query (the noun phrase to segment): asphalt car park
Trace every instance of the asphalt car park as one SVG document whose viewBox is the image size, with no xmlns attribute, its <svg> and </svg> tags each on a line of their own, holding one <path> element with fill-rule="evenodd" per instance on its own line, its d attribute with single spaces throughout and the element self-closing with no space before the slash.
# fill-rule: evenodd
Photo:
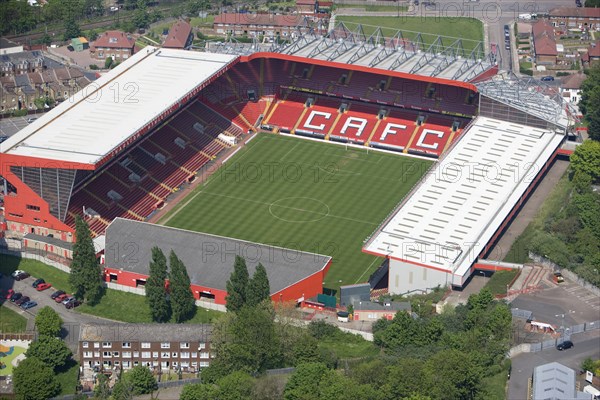
<svg viewBox="0 0 600 400">
<path fill-rule="evenodd" d="M 11 136 L 31 123 L 35 121 L 40 116 L 34 115 L 33 116 L 17 117 L 2 119 L 0 119 L 0 137 L 4 136 L 9 137 Z M 27 121 L 30 120 L 30 122 Z"/>
</svg>

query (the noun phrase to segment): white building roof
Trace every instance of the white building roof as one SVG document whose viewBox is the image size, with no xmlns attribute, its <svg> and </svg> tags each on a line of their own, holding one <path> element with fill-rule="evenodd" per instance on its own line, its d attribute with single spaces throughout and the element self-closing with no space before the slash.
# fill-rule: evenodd
<svg viewBox="0 0 600 400">
<path fill-rule="evenodd" d="M 237 56 L 211 53 L 192 52 L 181 50 L 146 47 L 130 58 L 10 138 L 0 145 L 0 152 L 4 153 L 89 164 L 94 164 L 183 97 L 233 61 Z"/>
<path fill-rule="evenodd" d="M 472 264 L 529 186 L 539 170 L 551 156 L 564 137 L 555 133 L 512 123 L 483 117 L 479 117 L 445 158 L 437 163 L 396 212 L 366 244 L 364 249 L 370 252 L 454 273 L 454 284 L 462 284 Z"/>
</svg>

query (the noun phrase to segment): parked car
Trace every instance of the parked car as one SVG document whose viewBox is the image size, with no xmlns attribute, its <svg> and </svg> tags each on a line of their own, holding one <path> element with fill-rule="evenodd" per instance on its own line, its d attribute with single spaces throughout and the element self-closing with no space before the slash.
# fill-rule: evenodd
<svg viewBox="0 0 600 400">
<path fill-rule="evenodd" d="M 14 278 L 18 275 L 25 272 L 26 271 L 20 270 L 16 270 L 10 275 Z"/>
<path fill-rule="evenodd" d="M 15 301 L 15 304 L 20 306 L 21 305 L 31 300 L 30 297 L 26 296 L 24 296 L 19 299 L 20 300 Z"/>
<path fill-rule="evenodd" d="M 17 281 L 20 281 L 29 277 L 30 275 L 26 272 L 21 271 L 18 275 L 17 275 L 13 278 Z"/>
<path fill-rule="evenodd" d="M 31 117 L 27 119 L 27 122 L 30 123 L 35 122 L 33 121 L 37 120 L 37 117 Z"/>
<path fill-rule="evenodd" d="M 560 272 L 555 272 L 553 275 L 553 281 L 556 283 L 560 283 L 564 282 L 564 278 Z"/>
<path fill-rule="evenodd" d="M 79 306 L 82 303 L 78 300 L 76 299 L 73 299 L 73 300 L 66 304 L 65 305 L 65 306 L 67 309 L 71 309 Z"/>
<path fill-rule="evenodd" d="M 62 302 L 62 304 L 66 305 L 66 304 L 75 299 L 73 296 L 69 296 L 65 298 Z"/>
<path fill-rule="evenodd" d="M 13 289 L 8 289 L 8 290 L 5 296 L 5 299 L 10 300 L 10 299 L 14 293 L 15 293 Z"/>
<path fill-rule="evenodd" d="M 511 42 L 507 41 L 505 43 L 505 48 L 506 50 L 510 50 L 511 48 L 510 43 Z"/>
<path fill-rule="evenodd" d="M 21 309 L 22 308 L 25 310 L 32 308 L 36 306 L 37 306 L 37 302 L 33 301 L 29 301 L 21 305 Z"/>
<path fill-rule="evenodd" d="M 17 292 L 13 294 L 10 299 L 11 302 L 15 302 L 21 298 L 23 296 L 22 293 L 18 292 Z"/>
<path fill-rule="evenodd" d="M 556 79 L 552 76 L 545 76 L 541 78 L 541 81 L 553 81 Z"/>
<path fill-rule="evenodd" d="M 45 283 L 45 280 L 41 278 L 36 279 L 32 284 L 32 287 L 35 288 L 37 288 L 38 285 L 42 283 Z"/>
<path fill-rule="evenodd" d="M 572 341 L 568 340 L 562 342 L 557 345 L 557 350 L 561 351 L 564 350 L 574 347 L 574 345 Z"/>
<path fill-rule="evenodd" d="M 51 284 L 47 283 L 40 283 L 36 288 L 37 291 L 42 291 L 51 288 Z"/>
<path fill-rule="evenodd" d="M 55 291 L 51 296 L 50 295 L 51 299 L 55 299 L 59 296 L 65 294 L 65 292 L 61 290 L 57 290 L 59 291 Z"/>
<path fill-rule="evenodd" d="M 4 135 L 0 135 L 0 143 L 2 143 L 8 139 L 8 136 Z"/>
<path fill-rule="evenodd" d="M 55 302 L 58 303 L 62 303 L 66 298 L 70 296 L 69 294 L 63 293 L 55 298 Z"/>
</svg>

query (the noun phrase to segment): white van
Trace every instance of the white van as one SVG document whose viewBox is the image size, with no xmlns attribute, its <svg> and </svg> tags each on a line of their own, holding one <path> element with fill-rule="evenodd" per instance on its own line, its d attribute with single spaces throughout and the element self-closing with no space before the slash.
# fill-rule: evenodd
<svg viewBox="0 0 600 400">
<path fill-rule="evenodd" d="M 583 388 L 583 392 L 586 393 L 591 394 L 593 400 L 600 400 L 600 390 L 599 390 L 595 388 L 591 385 L 588 385 Z"/>
</svg>

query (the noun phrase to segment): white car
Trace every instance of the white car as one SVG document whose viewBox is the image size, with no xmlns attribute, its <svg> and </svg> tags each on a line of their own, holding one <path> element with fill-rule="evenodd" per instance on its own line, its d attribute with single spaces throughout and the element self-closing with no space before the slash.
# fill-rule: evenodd
<svg viewBox="0 0 600 400">
<path fill-rule="evenodd" d="M 15 270 L 11 275 L 13 278 L 22 273 L 24 273 L 24 271 L 20 270 Z"/>
<path fill-rule="evenodd" d="M 532 15 L 530 14 L 520 14 L 519 17 L 519 19 L 527 20 L 531 20 L 532 19 Z"/>
</svg>

